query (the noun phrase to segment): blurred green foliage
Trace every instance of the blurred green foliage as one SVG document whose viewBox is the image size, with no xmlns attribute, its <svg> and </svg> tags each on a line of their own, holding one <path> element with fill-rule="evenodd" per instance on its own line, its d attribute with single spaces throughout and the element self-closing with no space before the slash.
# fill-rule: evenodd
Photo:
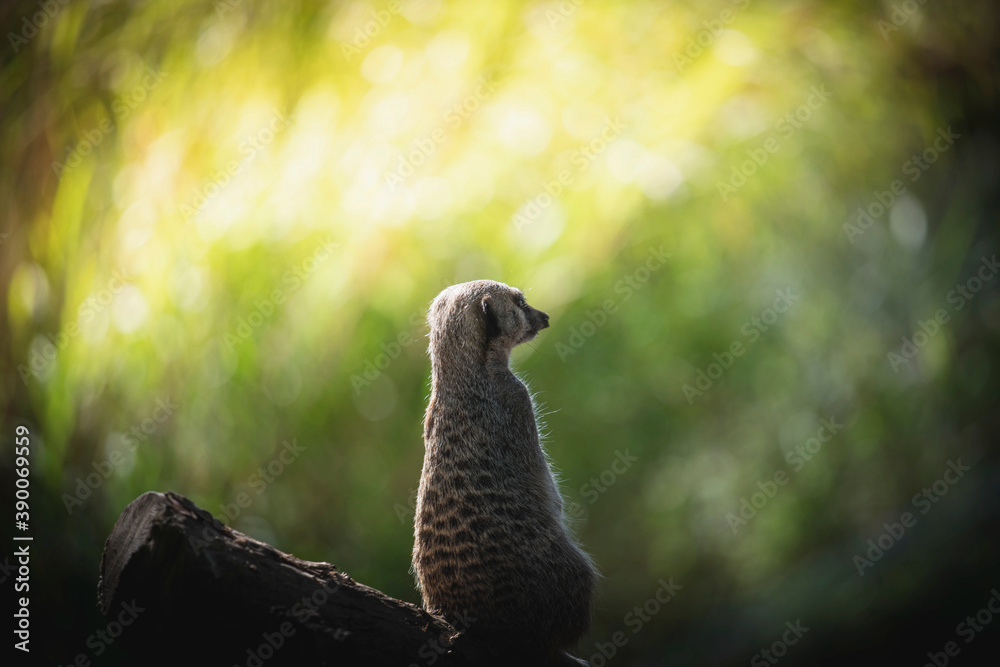
<svg viewBox="0 0 1000 667">
<path fill-rule="evenodd" d="M 424 311 L 439 290 L 452 283 L 488 277 L 524 287 L 532 304 L 550 313 L 553 327 L 513 355 L 544 411 L 548 444 L 582 541 L 606 575 L 591 642 L 605 639 L 669 577 L 685 587 L 622 651 L 657 656 L 687 627 L 693 638 L 713 635 L 711 616 L 720 607 L 735 626 L 730 647 L 699 646 L 687 654 L 744 660 L 789 617 L 835 625 L 881 605 L 904 607 L 939 563 L 931 554 L 883 567 L 884 588 L 858 577 L 850 558 L 955 458 L 983 461 L 981 421 L 995 409 L 1000 302 L 992 282 L 959 309 L 946 297 L 996 251 L 996 139 L 980 127 L 996 97 L 993 5 L 927 3 L 895 24 L 891 3 L 630 2 L 198 2 L 184 1 L 18 4 L 7 12 L 2 75 L 2 295 L 5 431 L 16 421 L 33 425 L 35 480 L 51 492 L 49 524 L 65 548 L 49 558 L 75 562 L 65 587 L 89 606 L 103 539 L 125 504 L 146 490 L 176 490 L 243 531 L 306 559 L 332 561 L 358 579 L 400 598 L 419 602 L 409 570 L 413 498 L 422 460 L 421 420 L 428 393 Z M 726 518 L 780 469 L 791 477 L 748 524 L 733 532 Z M 966 526 L 984 467 L 926 522 Z M 829 417 L 845 427 L 797 472 L 786 458 Z M 898 365 L 887 358 L 943 307 L 951 316 L 913 357 Z M 113 469 L 86 500 L 76 489 L 108 461 Z M 938 145 L 926 170 L 912 163 L 950 127 L 960 138 Z M 797 297 L 785 313 L 769 312 L 779 290 Z M 72 627 L 65 661 L 90 630 Z M 285 442 L 304 449 L 288 464 L 279 460 Z M 856 229 L 859 206 L 874 222 Z M 635 463 L 613 466 L 625 451 Z"/>
</svg>

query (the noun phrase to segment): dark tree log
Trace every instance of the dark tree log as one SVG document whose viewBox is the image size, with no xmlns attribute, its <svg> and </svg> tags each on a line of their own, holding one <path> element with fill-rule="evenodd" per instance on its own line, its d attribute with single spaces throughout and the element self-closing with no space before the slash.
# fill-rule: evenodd
<svg viewBox="0 0 1000 667">
<path fill-rule="evenodd" d="M 486 666 L 505 664 L 557 664 L 516 654 L 516 647 L 488 647 L 473 639 L 458 622 L 453 625 L 409 603 L 402 602 L 352 580 L 333 565 L 300 560 L 227 527 L 186 498 L 176 494 L 148 492 L 133 501 L 123 511 L 106 542 L 100 569 L 99 606 L 105 616 L 124 625 L 119 641 L 141 664 L 206 664 L 256 667 L 286 665 Z M 582 664 L 564 655 L 558 665 Z"/>
</svg>

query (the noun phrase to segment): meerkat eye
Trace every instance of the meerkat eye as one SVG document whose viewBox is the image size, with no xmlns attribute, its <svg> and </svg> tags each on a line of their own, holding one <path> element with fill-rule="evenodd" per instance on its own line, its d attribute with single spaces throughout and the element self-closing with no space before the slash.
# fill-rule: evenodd
<svg viewBox="0 0 1000 667">
<path fill-rule="evenodd" d="M 519 294 L 517 300 L 517 305 L 521 308 L 527 308 L 527 305 L 526 300 L 523 294 Z"/>
</svg>

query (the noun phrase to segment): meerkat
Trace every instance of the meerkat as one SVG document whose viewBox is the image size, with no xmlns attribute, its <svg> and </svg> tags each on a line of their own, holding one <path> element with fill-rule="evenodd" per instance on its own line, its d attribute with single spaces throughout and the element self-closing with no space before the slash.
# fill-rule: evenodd
<svg viewBox="0 0 1000 667">
<path fill-rule="evenodd" d="M 426 610 L 464 621 L 470 634 L 489 638 L 495 643 L 508 638 L 548 656 L 558 656 L 589 632 L 591 602 L 598 574 L 591 561 L 567 531 L 560 492 L 540 442 L 533 401 L 526 386 L 508 367 L 511 349 L 534 338 L 549 323 L 547 314 L 528 305 L 522 292 L 502 283 L 481 279 L 445 288 L 433 301 L 428 312 L 432 388 L 424 422 L 425 453 L 415 512 L 413 565 Z"/>
</svg>

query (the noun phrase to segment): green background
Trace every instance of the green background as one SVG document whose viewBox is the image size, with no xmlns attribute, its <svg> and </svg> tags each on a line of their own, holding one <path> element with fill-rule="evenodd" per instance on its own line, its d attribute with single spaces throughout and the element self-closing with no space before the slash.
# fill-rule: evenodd
<svg viewBox="0 0 1000 667">
<path fill-rule="evenodd" d="M 613 664 L 745 664 L 798 619 L 810 629 L 785 662 L 819 665 L 839 654 L 918 662 L 956 636 L 955 623 L 984 606 L 998 580 L 997 370 L 1000 300 L 988 262 L 997 253 L 997 8 L 994 3 L 716 2 L 215 3 L 21 2 L 3 10 L 0 321 L 3 507 L 13 502 L 14 426 L 31 428 L 34 639 L 50 663 L 69 662 L 104 623 L 94 605 L 102 543 L 127 502 L 147 490 L 178 491 L 240 530 L 304 559 L 333 562 L 356 579 L 407 601 L 420 602 L 410 571 L 412 504 L 422 459 L 422 415 L 430 389 L 424 314 L 432 298 L 449 284 L 487 277 L 520 287 L 553 325 L 512 357 L 542 407 L 547 444 L 580 538 L 604 575 L 592 633 L 576 653 L 590 657 L 624 630 Z M 908 510 L 917 523 L 860 577 L 854 558 Z M 922 514 L 913 499 L 959 460 L 970 469 Z M 663 580 L 683 588 L 636 631 L 634 609 L 654 597 Z M 844 426 L 808 460 L 791 458 L 816 435 L 824 418 Z M 726 517 L 773 491 L 744 526 Z M 964 652 L 987 651 L 999 628 L 987 626 Z M 304 449 L 288 464 L 273 464 L 287 441 Z"/>
</svg>

